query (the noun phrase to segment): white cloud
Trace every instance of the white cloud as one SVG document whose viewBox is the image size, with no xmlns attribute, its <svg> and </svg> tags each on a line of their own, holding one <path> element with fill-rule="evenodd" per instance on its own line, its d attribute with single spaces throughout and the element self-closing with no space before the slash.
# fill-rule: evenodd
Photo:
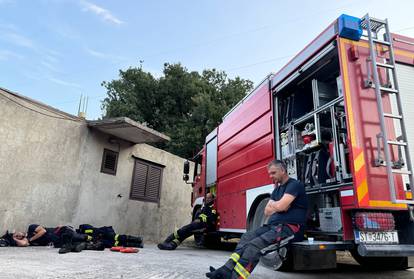
<svg viewBox="0 0 414 279">
<path fill-rule="evenodd" d="M 8 23 L 0 23 L 0 29 L 8 30 L 17 31 L 18 29 L 14 24 Z"/>
<path fill-rule="evenodd" d="M 34 42 L 28 38 L 21 35 L 17 33 L 9 32 L 3 32 L 2 37 L 3 40 L 11 43 L 18 46 L 27 48 L 32 49 L 36 49 Z"/>
<path fill-rule="evenodd" d="M 56 72 L 61 72 L 56 66 L 51 63 L 50 63 L 46 61 L 41 61 L 40 64 L 51 71 Z"/>
<path fill-rule="evenodd" d="M 48 80 L 57 84 L 70 87 L 80 88 L 82 87 L 78 84 L 70 82 L 65 81 L 57 78 L 51 77 L 49 77 Z"/>
<path fill-rule="evenodd" d="M 53 31 L 57 33 L 60 36 L 66 39 L 75 40 L 79 40 L 80 38 L 78 31 L 77 31 L 69 25 L 63 22 L 58 22 L 60 23 L 51 27 Z"/>
<path fill-rule="evenodd" d="M 118 25 L 123 24 L 124 22 L 116 17 L 108 10 L 97 5 L 84 0 L 80 0 L 82 1 L 80 2 L 83 7 L 83 11 L 86 11 L 91 12 L 99 16 L 104 20 Z"/>
<path fill-rule="evenodd" d="M 88 47 L 84 47 L 85 52 L 90 55 L 97 58 L 111 62 L 116 64 L 125 62 L 126 60 L 127 62 L 127 58 L 118 55 L 114 55 L 102 52 L 92 49 Z"/>
<path fill-rule="evenodd" d="M 101 52 L 91 49 L 87 47 L 86 46 L 85 51 L 92 56 L 100 58 L 105 58 L 109 56 Z"/>
<path fill-rule="evenodd" d="M 23 59 L 23 56 L 17 53 L 7 50 L 0 50 L 0 60 L 4 60 L 15 59 Z"/>
<path fill-rule="evenodd" d="M 25 77 L 38 81 L 44 81 L 44 77 L 40 73 L 33 71 L 27 72 L 29 71 L 25 71 L 24 73 L 23 71 Z"/>
<path fill-rule="evenodd" d="M 16 26 L 9 24 L 0 25 L 0 40 L 13 45 L 16 46 L 28 49 L 36 53 L 49 64 L 55 64 L 59 62 L 59 58 L 63 55 L 57 51 L 42 46 L 37 43 L 31 39 L 21 34 Z M 2 54 L 3 60 L 6 55 L 5 53 Z M 22 58 L 23 57 L 14 55 L 16 57 Z M 7 56 L 12 56 L 9 52 Z"/>
<path fill-rule="evenodd" d="M 0 22 L 0 39 L 6 42 L 13 44 L 17 46 L 23 47 L 31 49 L 36 49 L 35 43 L 29 38 L 28 38 L 20 33 L 19 28 L 12 24 L 8 23 L 2 24 Z"/>
<path fill-rule="evenodd" d="M 51 49 L 45 48 L 41 51 L 41 53 L 42 57 L 50 64 L 55 64 L 59 63 L 60 59 L 62 56 L 63 55 L 59 52 Z"/>
</svg>

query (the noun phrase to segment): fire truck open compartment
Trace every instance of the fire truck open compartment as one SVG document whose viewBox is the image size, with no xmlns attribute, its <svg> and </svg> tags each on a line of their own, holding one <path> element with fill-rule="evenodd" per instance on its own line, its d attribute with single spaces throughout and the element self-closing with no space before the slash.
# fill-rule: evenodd
<svg viewBox="0 0 414 279">
<path fill-rule="evenodd" d="M 317 236 L 321 239 L 342 240 L 342 230 L 339 188 L 348 185 L 352 185 L 352 175 L 350 174 L 349 149 L 347 145 L 347 130 L 338 52 L 337 48 L 333 42 L 327 46 L 325 51 L 321 51 L 324 55 L 312 60 L 291 75 L 296 77 L 274 91 L 275 119 L 278 123 L 275 128 L 275 132 L 277 156 L 286 163 L 289 175 L 301 181 L 305 186 L 309 201 L 309 210 L 307 226 L 308 233 Z"/>
</svg>

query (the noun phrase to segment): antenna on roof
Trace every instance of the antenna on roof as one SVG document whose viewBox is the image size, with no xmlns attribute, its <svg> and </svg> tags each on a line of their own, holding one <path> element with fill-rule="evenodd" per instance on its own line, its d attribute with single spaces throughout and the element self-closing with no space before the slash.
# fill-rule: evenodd
<svg viewBox="0 0 414 279">
<path fill-rule="evenodd" d="M 78 109 L 78 114 L 77 114 L 79 117 L 81 107 L 82 99 L 82 95 L 81 93 L 80 98 Z"/>
<path fill-rule="evenodd" d="M 78 117 L 82 118 L 86 118 L 86 113 L 88 104 L 88 100 L 89 98 L 86 94 L 84 97 L 81 93 L 79 104 L 78 111 Z"/>
<path fill-rule="evenodd" d="M 87 95 L 86 99 L 85 112 L 85 117 L 87 112 L 88 106 L 88 102 L 89 98 Z"/>
</svg>

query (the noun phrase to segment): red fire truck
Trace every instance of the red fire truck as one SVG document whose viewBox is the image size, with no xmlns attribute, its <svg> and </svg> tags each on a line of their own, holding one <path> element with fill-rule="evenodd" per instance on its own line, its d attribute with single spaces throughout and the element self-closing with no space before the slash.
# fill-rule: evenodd
<svg viewBox="0 0 414 279">
<path fill-rule="evenodd" d="M 290 176 L 302 181 L 305 186 L 309 202 L 305 241 L 294 243 L 290 246 L 289 259 L 295 269 L 330 268 L 336 266 L 335 255 L 336 250 L 349 250 L 360 264 L 368 266 L 385 266 L 402 269 L 407 267 L 407 256 L 414 255 L 413 171 L 410 157 L 414 144 L 414 39 L 390 33 L 387 20 L 376 19 L 367 15 L 360 19 L 343 14 L 329 26 L 277 73 L 270 75 L 223 117 L 222 123 L 207 136 L 204 147 L 194 159 L 195 164 L 192 201 L 195 215 L 206 192 L 216 193 L 216 205 L 220 218 L 216 234 L 226 239 L 236 237 L 249 230 L 256 228 L 266 222 L 263 211 L 273 189 L 266 168 L 268 162 L 276 158 L 286 162 Z M 275 264 L 275 270 L 286 265 L 287 259 L 282 266 Z"/>
</svg>

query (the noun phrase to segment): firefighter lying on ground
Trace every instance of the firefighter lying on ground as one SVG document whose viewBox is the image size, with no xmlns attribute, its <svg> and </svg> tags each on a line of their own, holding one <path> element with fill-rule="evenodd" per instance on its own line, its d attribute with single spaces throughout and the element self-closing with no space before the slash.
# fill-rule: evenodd
<svg viewBox="0 0 414 279">
<path fill-rule="evenodd" d="M 88 224 L 82 224 L 77 231 L 78 233 L 85 234 L 91 237 L 95 240 L 102 241 L 105 247 L 105 248 L 120 247 L 118 246 L 127 247 L 134 247 L 143 248 L 143 238 L 138 236 L 126 235 L 117 234 L 111 226 L 106 226 L 98 228 Z"/>
<path fill-rule="evenodd" d="M 268 173 L 275 185 L 271 198 L 265 208 L 264 213 L 266 216 L 270 216 L 268 224 L 246 233 L 242 235 L 241 239 L 229 260 L 221 267 L 217 269 L 210 267 L 210 272 L 206 273 L 207 278 L 224 279 L 248 278 L 260 259 L 262 249 L 281 241 L 296 234 L 297 235 L 301 234 L 300 227 L 304 225 L 306 220 L 307 206 L 307 200 L 305 190 L 303 184 L 296 180 L 288 176 L 286 166 L 282 161 L 274 160 L 268 164 Z"/>
<path fill-rule="evenodd" d="M 56 248 L 60 248 L 59 251 L 60 254 L 71 252 L 80 252 L 83 250 L 98 250 L 102 251 L 106 248 L 117 247 L 136 247 L 143 248 L 143 241 L 142 237 L 138 237 L 127 235 L 116 234 L 111 226 L 96 228 L 88 224 L 80 225 L 78 230 L 75 231 L 71 226 L 60 226 L 53 228 L 46 228 L 37 224 L 30 224 L 27 233 L 20 232 L 12 233 L 7 232 L 5 235 L 0 238 L 0 247 L 11 246 L 25 247 L 30 245 L 35 246 L 48 246 L 52 245 Z"/>
<path fill-rule="evenodd" d="M 217 214 L 214 208 L 214 194 L 208 193 L 205 198 L 204 206 L 202 208 L 200 213 L 193 222 L 189 224 L 184 226 L 167 237 L 163 243 L 158 244 L 158 248 L 162 250 L 175 250 L 179 244 L 189 237 L 199 232 L 204 232 L 207 230 L 214 230 L 217 219 Z"/>
<path fill-rule="evenodd" d="M 77 233 L 72 227 L 68 226 L 60 226 L 53 228 L 46 228 L 37 224 L 29 224 L 27 235 L 30 245 L 35 246 L 47 246 L 52 245 L 56 248 L 60 248 L 58 252 L 62 254 L 70 252 L 80 252 L 85 249 L 90 250 L 103 250 L 104 248 L 101 243 L 94 242 L 92 238 L 86 234 Z"/>
</svg>

